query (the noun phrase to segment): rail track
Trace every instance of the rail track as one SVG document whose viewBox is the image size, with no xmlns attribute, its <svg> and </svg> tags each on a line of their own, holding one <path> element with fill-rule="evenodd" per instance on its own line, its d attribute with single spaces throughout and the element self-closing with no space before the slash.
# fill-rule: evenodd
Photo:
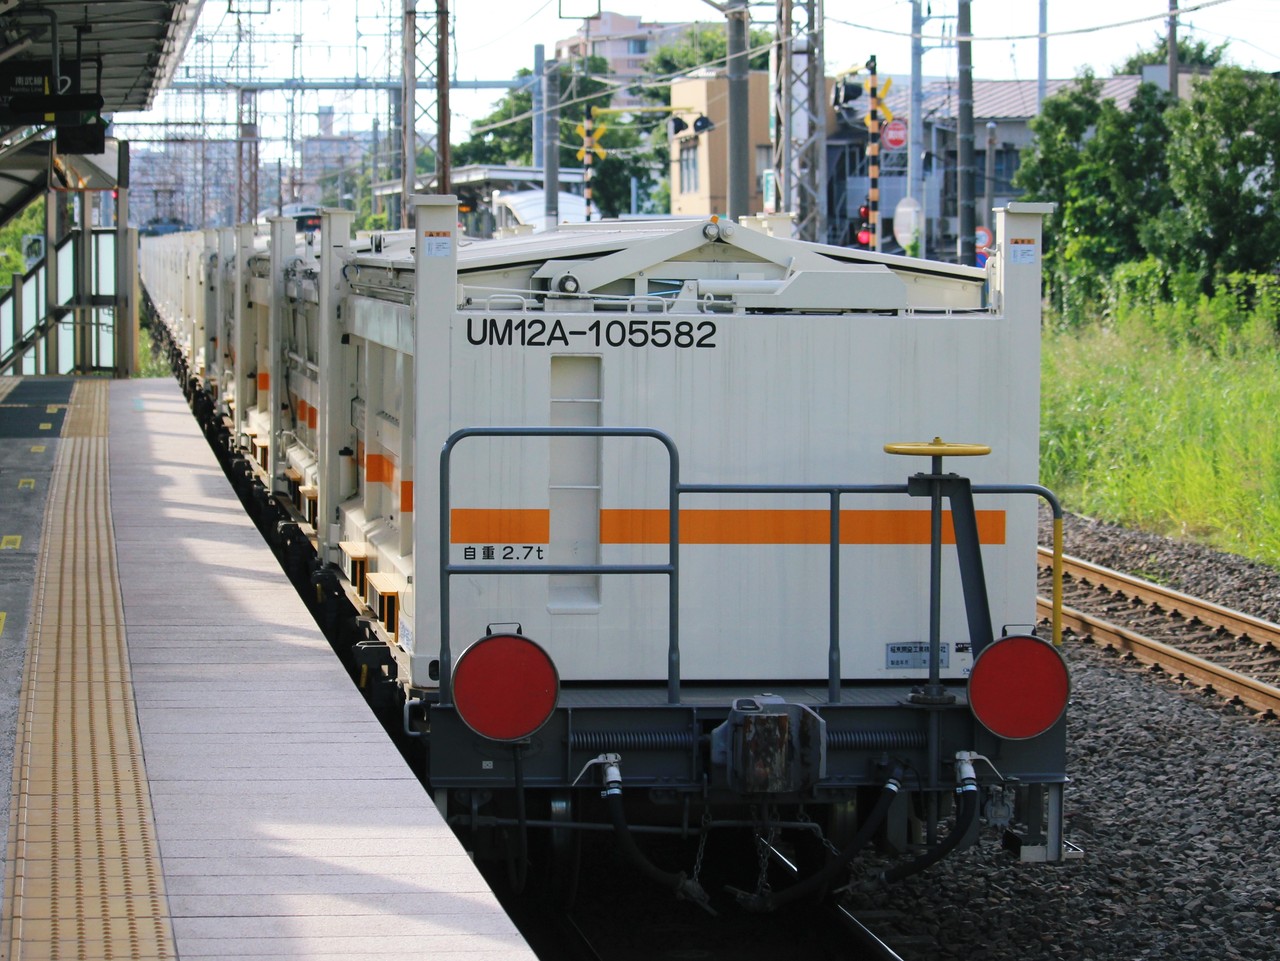
<svg viewBox="0 0 1280 961">
<path fill-rule="evenodd" d="M 1076 606 L 1063 606 L 1063 625 L 1138 659 L 1260 712 L 1280 717 L 1280 641 L 1280 626 L 1072 557 L 1064 557 L 1063 576 L 1068 603 Z M 1043 572 L 1051 567 L 1052 553 L 1041 547 L 1038 561 Z M 1037 599 L 1040 617 L 1049 617 L 1051 603 L 1044 596 Z"/>
</svg>

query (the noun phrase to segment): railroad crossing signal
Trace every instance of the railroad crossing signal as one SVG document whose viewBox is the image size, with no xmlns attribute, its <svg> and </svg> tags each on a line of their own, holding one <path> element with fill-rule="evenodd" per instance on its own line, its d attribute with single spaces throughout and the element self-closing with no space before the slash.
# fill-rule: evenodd
<svg viewBox="0 0 1280 961">
<path fill-rule="evenodd" d="M 591 151 L 600 159 L 605 159 L 607 151 L 599 145 L 599 141 L 608 127 L 604 124 L 596 124 L 593 130 L 590 147 Z M 585 126 L 581 123 L 576 126 L 575 131 L 584 141 L 584 146 L 577 151 L 576 155 L 578 160 L 585 160 L 587 148 L 587 132 Z"/>
<path fill-rule="evenodd" d="M 880 123 L 884 124 L 893 120 L 894 116 L 885 101 L 892 84 L 892 77 L 887 77 L 878 89 L 874 104 Z M 864 124 L 870 127 L 871 123 L 871 116 L 869 111 L 863 118 Z"/>
</svg>

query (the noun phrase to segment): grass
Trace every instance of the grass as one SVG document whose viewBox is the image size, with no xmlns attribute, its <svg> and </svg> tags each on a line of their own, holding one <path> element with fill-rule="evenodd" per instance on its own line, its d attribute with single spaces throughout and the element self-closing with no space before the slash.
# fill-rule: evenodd
<svg viewBox="0 0 1280 961">
<path fill-rule="evenodd" d="M 140 347 L 139 370 L 135 376 L 142 378 L 174 377 L 173 371 L 167 355 L 154 349 L 154 342 L 148 337 Z"/>
<path fill-rule="evenodd" d="M 1121 524 L 1199 542 L 1280 567 L 1280 387 L 1280 347 L 1273 322 L 1233 315 L 1224 321 L 1203 298 L 1183 325 L 1169 315 L 1122 313 L 1119 320 L 1046 333 L 1043 348 L 1041 461 L 1042 482 L 1057 492 L 1068 509 Z"/>
</svg>

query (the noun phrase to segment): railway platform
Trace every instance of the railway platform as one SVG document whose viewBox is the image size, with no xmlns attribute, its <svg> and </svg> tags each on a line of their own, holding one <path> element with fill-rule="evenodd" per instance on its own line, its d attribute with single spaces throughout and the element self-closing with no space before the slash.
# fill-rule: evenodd
<svg viewBox="0 0 1280 961">
<path fill-rule="evenodd" d="M 363 701 L 239 504 L 172 380 L 4 379 L 0 426 L 6 452 L 0 462 L 0 523 L 24 524 L 29 563 L 0 554 L 6 577 L 4 647 L 25 635 L 25 664 L 16 687 L 18 656 L 0 662 L 15 693 L 16 723 L 0 959 L 44 959 L 383 958 L 394 954 L 442 959 L 530 958 L 534 956 Z M 24 534 L 2 530 L 7 548 Z"/>
</svg>

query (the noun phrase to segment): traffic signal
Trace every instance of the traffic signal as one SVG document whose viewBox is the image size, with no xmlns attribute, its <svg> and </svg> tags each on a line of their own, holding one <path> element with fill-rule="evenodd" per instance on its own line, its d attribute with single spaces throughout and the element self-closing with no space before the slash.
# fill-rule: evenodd
<svg viewBox="0 0 1280 961">
<path fill-rule="evenodd" d="M 696 134 L 701 134 L 714 128 L 714 122 L 705 116 L 701 115 L 694 120 L 693 129 Z"/>
<path fill-rule="evenodd" d="M 669 135 L 674 138 L 688 129 L 688 124 L 685 120 L 678 116 L 672 116 L 669 122 Z"/>
<path fill-rule="evenodd" d="M 874 239 L 869 220 L 870 215 L 869 200 L 865 200 L 858 208 L 859 227 L 855 236 L 858 245 L 867 248 L 873 247 Z"/>
</svg>

